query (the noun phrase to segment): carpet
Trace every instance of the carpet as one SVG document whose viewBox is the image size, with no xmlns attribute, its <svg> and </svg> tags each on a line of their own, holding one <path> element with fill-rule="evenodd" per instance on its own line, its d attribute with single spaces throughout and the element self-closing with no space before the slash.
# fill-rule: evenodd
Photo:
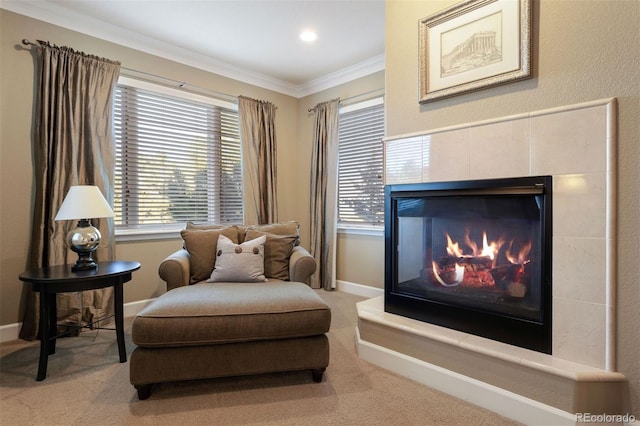
<svg viewBox="0 0 640 426">
<path fill-rule="evenodd" d="M 41 382 L 35 382 L 39 352 L 39 342 L 12 341 L 0 345 L 0 424 L 5 425 L 221 425 L 512 425 L 517 423 L 484 409 L 427 387 L 361 360 L 356 355 L 354 339 L 357 316 L 354 303 L 364 299 L 347 293 L 318 290 L 318 294 L 332 307 L 332 325 L 328 335 L 330 343 L 330 364 L 321 383 L 313 383 L 310 372 L 296 372 L 225 378 L 154 385 L 151 396 L 147 401 L 139 401 L 135 389 L 130 385 L 128 363 L 118 363 L 118 352 L 114 332 L 106 330 L 88 330 L 75 337 L 58 339 L 56 353 L 49 358 L 47 378 Z M 134 347 L 130 337 L 131 317 L 126 321 L 126 344 L 129 355 Z"/>
</svg>

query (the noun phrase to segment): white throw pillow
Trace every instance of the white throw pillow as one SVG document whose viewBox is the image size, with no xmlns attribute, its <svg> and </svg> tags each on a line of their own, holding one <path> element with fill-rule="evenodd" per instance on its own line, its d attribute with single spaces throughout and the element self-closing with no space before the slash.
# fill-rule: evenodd
<svg viewBox="0 0 640 426">
<path fill-rule="evenodd" d="M 266 236 L 262 236 L 252 240 L 239 244 L 233 243 L 230 239 L 220 234 L 218 238 L 215 267 L 208 282 L 262 282 L 267 281 L 264 274 L 264 248 L 266 240 Z"/>
</svg>

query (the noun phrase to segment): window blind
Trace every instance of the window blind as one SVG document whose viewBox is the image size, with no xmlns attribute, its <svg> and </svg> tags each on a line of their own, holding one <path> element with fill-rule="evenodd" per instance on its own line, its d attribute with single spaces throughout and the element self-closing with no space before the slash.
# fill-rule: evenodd
<svg viewBox="0 0 640 426">
<path fill-rule="evenodd" d="M 381 98 L 379 102 L 367 102 L 368 106 L 360 108 L 356 105 L 349 107 L 348 112 L 341 112 L 339 116 L 339 159 L 338 182 L 338 220 L 340 224 L 379 225 L 384 222 L 383 146 L 382 140 L 384 136 L 384 106 Z"/>
<path fill-rule="evenodd" d="M 241 152 L 237 111 L 211 104 L 178 97 L 136 87 L 117 84 L 114 99 L 114 123 L 116 143 L 115 195 L 114 206 L 116 227 L 127 228 L 153 227 L 190 221 L 222 223 L 229 222 L 242 222 L 242 193 Z"/>
</svg>

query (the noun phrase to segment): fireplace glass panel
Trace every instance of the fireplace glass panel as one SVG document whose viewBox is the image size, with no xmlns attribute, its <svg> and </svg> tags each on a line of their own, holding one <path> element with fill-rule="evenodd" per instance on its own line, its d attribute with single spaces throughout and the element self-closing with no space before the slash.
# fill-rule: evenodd
<svg viewBox="0 0 640 426">
<path fill-rule="evenodd" d="M 390 185 L 385 188 L 385 311 L 546 353 L 551 353 L 551 292 L 552 178 L 547 176 L 487 180 Z"/>
<path fill-rule="evenodd" d="M 428 299 L 440 303 L 464 306 L 472 310 L 487 311 L 528 320 L 539 321 L 541 314 L 541 292 L 540 201 L 536 195 L 518 196 L 412 197 L 399 199 L 397 203 L 397 220 L 398 232 L 397 247 L 398 265 L 395 292 Z"/>
</svg>

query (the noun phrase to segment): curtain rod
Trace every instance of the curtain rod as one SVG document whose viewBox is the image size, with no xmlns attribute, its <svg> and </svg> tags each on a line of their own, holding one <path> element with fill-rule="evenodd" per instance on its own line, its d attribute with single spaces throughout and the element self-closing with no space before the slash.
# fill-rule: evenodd
<svg viewBox="0 0 640 426">
<path fill-rule="evenodd" d="M 173 79 L 146 72 L 124 67 L 120 67 L 124 72 L 125 76 L 136 77 L 141 77 L 154 82 L 162 81 L 176 86 L 181 89 L 201 94 L 205 94 L 212 95 L 229 100 L 235 103 L 238 103 L 238 97 L 233 95 L 211 89 L 206 88 L 191 84 L 187 82 Z"/>
<path fill-rule="evenodd" d="M 180 81 L 157 75 L 146 72 L 136 70 L 121 66 L 121 70 L 134 74 L 145 76 L 149 78 L 174 83 L 181 89 L 185 89 L 188 85 L 197 92 L 202 92 L 212 94 L 223 97 L 225 97 L 237 103 L 239 97 L 225 93 L 193 85 L 183 81 Z M 340 105 L 351 100 L 378 92 L 382 92 L 384 95 L 384 88 L 377 88 L 364 93 L 348 97 L 340 100 Z M 39 47 L 39 45 L 30 41 L 27 39 L 22 39 L 22 44 Z M 307 112 L 313 112 L 315 108 L 309 108 Z"/>
<path fill-rule="evenodd" d="M 384 88 L 378 88 L 360 94 L 351 96 L 343 99 L 340 99 L 339 102 L 340 105 L 344 105 L 344 103 L 352 100 L 358 98 L 380 92 L 381 95 L 384 95 Z M 308 112 L 312 112 L 315 110 L 315 106 L 314 108 L 310 108 L 309 107 Z"/>
<path fill-rule="evenodd" d="M 176 80 L 158 75 L 121 66 L 121 70 L 127 75 L 131 77 L 141 77 L 154 82 L 162 81 L 176 86 L 181 89 L 197 93 L 213 95 L 227 99 L 237 103 L 238 97 L 233 95 L 198 86 L 182 81 Z M 38 43 L 34 43 L 27 39 L 22 39 L 22 44 L 40 47 Z"/>
</svg>

